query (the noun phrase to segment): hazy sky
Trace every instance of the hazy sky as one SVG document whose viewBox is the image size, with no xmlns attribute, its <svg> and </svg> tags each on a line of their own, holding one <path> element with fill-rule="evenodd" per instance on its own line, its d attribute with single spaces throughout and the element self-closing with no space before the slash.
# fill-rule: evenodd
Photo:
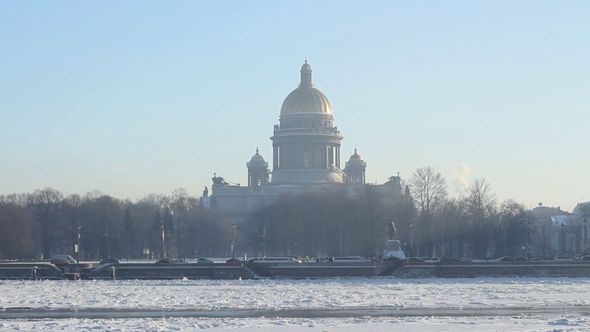
<svg viewBox="0 0 590 332">
<path fill-rule="evenodd" d="M 49 186 L 70 194 L 98 190 L 122 198 L 137 198 L 149 193 L 167 193 L 180 186 L 198 195 L 215 172 L 229 180 L 246 184 L 246 164 L 258 145 L 265 159 L 272 160 L 271 137 L 284 97 L 298 85 L 300 67 L 306 55 L 313 69 L 314 84 L 328 96 L 334 109 L 335 123 L 343 133 L 342 164 L 357 146 L 368 164 L 367 181 L 381 183 L 398 172 L 407 179 L 416 167 L 431 165 L 446 176 L 452 195 L 459 194 L 463 183 L 482 177 L 490 183 L 499 200 L 512 198 L 530 207 L 538 202 L 571 210 L 577 202 L 590 199 L 590 1 L 208 1 L 141 1 L 0 1 L 0 194 L 29 191 Z"/>
</svg>

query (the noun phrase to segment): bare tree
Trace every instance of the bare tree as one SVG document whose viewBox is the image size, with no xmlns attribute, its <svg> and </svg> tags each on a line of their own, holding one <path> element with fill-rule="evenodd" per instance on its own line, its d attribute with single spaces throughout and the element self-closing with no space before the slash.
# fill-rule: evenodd
<svg viewBox="0 0 590 332">
<path fill-rule="evenodd" d="M 31 206 L 35 212 L 38 221 L 41 227 L 40 232 L 41 249 L 44 256 L 49 257 L 55 244 L 55 238 L 60 206 L 64 198 L 61 192 L 51 188 L 45 188 L 40 190 L 36 190 L 29 198 L 29 206 Z"/>
<path fill-rule="evenodd" d="M 0 258 L 24 258 L 31 257 L 34 253 L 34 249 L 35 245 L 32 232 L 34 227 L 32 218 L 26 208 L 15 204 L 0 202 Z"/>
<path fill-rule="evenodd" d="M 483 216 L 488 215 L 492 212 L 494 208 L 496 203 L 494 194 L 491 190 L 490 184 L 483 179 L 479 178 L 474 180 L 467 190 L 467 194 L 465 198 L 466 205 L 469 212 L 474 215 Z"/>
<path fill-rule="evenodd" d="M 441 203 L 442 203 L 447 196 L 447 186 L 444 178 L 440 173 L 435 171 L 433 167 L 428 166 L 419 168 L 413 173 L 412 178 L 409 182 L 412 194 L 422 214 L 431 214 L 434 208 Z"/>
<path fill-rule="evenodd" d="M 497 228 L 496 207 L 495 196 L 491 190 L 490 186 L 484 179 L 475 179 L 473 183 L 468 187 L 466 195 L 463 200 L 466 209 L 468 225 L 470 232 L 469 236 L 472 240 L 471 255 L 478 257 L 487 258 L 495 255 L 494 242 L 496 242 L 493 230 Z"/>
</svg>

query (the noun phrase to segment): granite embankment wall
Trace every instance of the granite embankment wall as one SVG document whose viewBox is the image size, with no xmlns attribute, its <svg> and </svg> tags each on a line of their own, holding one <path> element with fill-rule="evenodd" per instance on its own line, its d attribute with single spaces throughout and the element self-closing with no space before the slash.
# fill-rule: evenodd
<svg viewBox="0 0 590 332">
<path fill-rule="evenodd" d="M 508 277 L 521 276 L 544 277 L 590 277 L 590 262 L 585 262 L 574 261 L 570 262 L 503 262 L 493 263 L 489 262 L 475 263 L 468 262 L 462 263 L 408 263 L 396 271 L 393 276 L 405 278 L 444 277 L 476 277 L 485 276 Z"/>
<path fill-rule="evenodd" d="M 32 280 L 41 279 L 65 279 L 64 273 L 54 265 L 49 263 L 39 262 L 36 263 L 32 262 L 30 263 L 0 263 L 0 280 L 5 279 L 34 279 Z"/>
</svg>

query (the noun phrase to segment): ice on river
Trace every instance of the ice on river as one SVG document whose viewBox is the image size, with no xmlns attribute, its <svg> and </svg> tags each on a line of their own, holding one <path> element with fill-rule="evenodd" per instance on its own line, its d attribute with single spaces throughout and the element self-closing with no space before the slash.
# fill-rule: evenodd
<svg viewBox="0 0 590 332">
<path fill-rule="evenodd" d="M 35 329 L 58 330 L 91 330 L 97 327 L 113 330 L 182 330 L 217 329 L 310 331 L 310 327 L 324 331 L 349 330 L 355 331 L 396 330 L 426 331 L 430 330 L 451 331 L 525 331 L 529 330 L 570 331 L 590 331 L 590 325 L 583 312 L 570 309 L 590 307 L 590 278 L 485 278 L 461 279 L 335 278 L 308 280 L 191 280 L 159 281 L 0 281 L 0 312 L 16 308 L 30 308 L 34 310 L 82 309 L 137 310 L 193 310 L 206 311 L 227 310 L 274 310 L 329 309 L 335 311 L 351 308 L 398 308 L 403 309 L 472 308 L 486 310 L 506 308 L 550 307 L 554 309 L 550 314 L 536 315 L 514 313 L 506 315 L 415 315 L 395 317 L 356 316 L 352 317 L 251 317 L 201 318 L 191 317 L 94 319 L 90 318 L 47 319 L 35 320 L 17 318 L 0 320 L 0 330 L 30 330 Z"/>
<path fill-rule="evenodd" d="M 30 331 L 34 330 L 57 331 L 99 331 L 103 330 L 116 331 L 196 331 L 205 329 L 215 331 L 266 331 L 270 332 L 281 331 L 295 332 L 322 331 L 356 331 L 451 331 L 455 332 L 528 331 L 590 331 L 590 323 L 584 318 L 575 317 L 565 318 L 521 317 L 474 317 L 470 318 L 456 317 L 416 317 L 394 318 L 377 318 L 365 317 L 363 318 L 335 319 L 290 319 L 278 318 L 256 319 L 206 319 L 184 318 L 132 319 L 103 319 L 99 320 L 85 319 L 50 320 L 12 320 L 0 321 L 0 330 L 13 330 Z"/>
<path fill-rule="evenodd" d="M 475 307 L 565 305 L 590 305 L 590 279 L 574 278 L 494 278 L 472 279 L 406 279 L 384 278 L 344 278 L 338 279 L 295 280 L 230 280 L 120 281 L 0 281 L 0 308 L 19 307 L 44 308 L 62 308 L 66 307 L 87 308 L 193 308 L 206 310 L 227 309 L 333 308 L 344 307 L 382 306 L 405 307 L 451 307 L 464 306 Z"/>
</svg>

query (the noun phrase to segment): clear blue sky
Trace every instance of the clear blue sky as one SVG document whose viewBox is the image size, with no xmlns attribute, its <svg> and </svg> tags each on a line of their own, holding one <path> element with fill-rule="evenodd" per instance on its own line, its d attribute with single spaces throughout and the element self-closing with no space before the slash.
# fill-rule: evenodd
<svg viewBox="0 0 590 332">
<path fill-rule="evenodd" d="M 1 1 L 0 12 L 0 193 L 27 192 L 50 185 L 68 194 L 99 190 L 118 197 L 137 198 L 149 193 L 167 193 L 181 186 L 198 195 L 215 172 L 235 182 L 246 183 L 246 163 L 258 146 L 267 160 L 272 160 L 270 136 L 284 98 L 298 83 L 298 70 L 306 55 L 314 71 L 314 83 L 328 96 L 334 108 L 335 121 L 343 135 L 343 160 L 357 147 L 368 163 L 367 180 L 381 182 L 398 171 L 407 179 L 416 167 L 431 165 L 446 176 L 452 195 L 460 191 L 461 174 L 468 180 L 479 177 L 489 180 L 500 201 L 509 197 L 531 206 L 539 202 L 571 210 L 577 201 L 590 200 L 590 1 L 141 1 Z"/>
</svg>

